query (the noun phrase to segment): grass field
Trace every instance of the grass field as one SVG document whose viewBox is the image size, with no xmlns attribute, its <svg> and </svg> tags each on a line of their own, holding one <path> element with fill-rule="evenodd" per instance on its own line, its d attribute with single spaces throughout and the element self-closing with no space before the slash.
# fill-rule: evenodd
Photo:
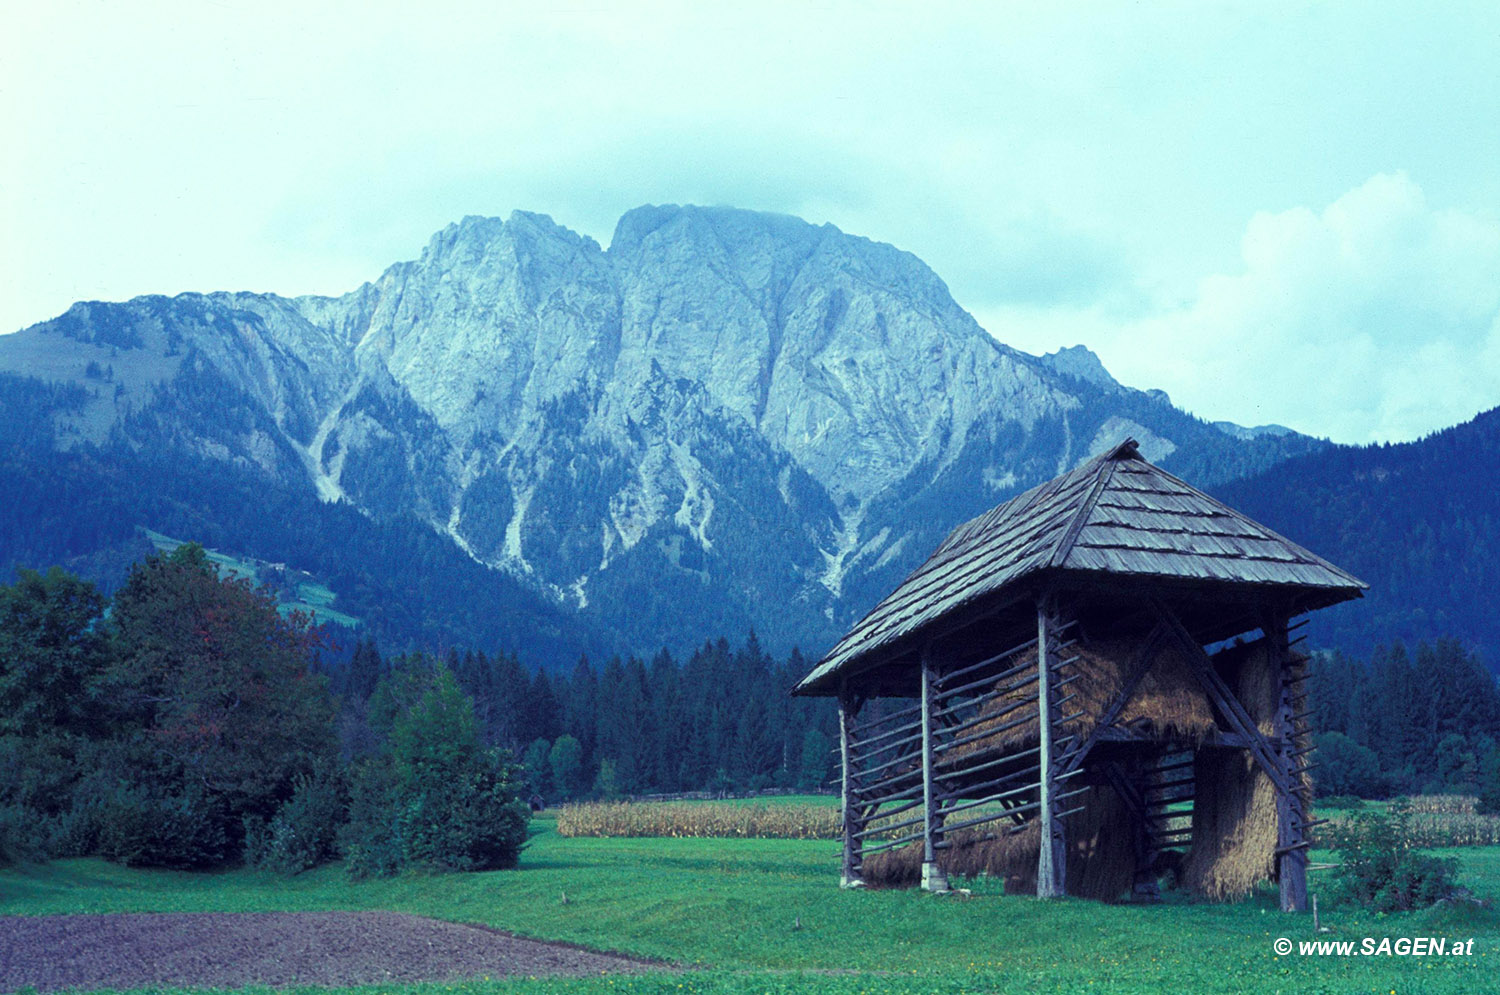
<svg viewBox="0 0 1500 995">
<path fill-rule="evenodd" d="M 277 607 L 283 616 L 299 610 L 310 616 L 316 624 L 331 623 L 354 629 L 363 625 L 362 620 L 332 608 L 337 596 L 328 586 L 309 580 L 295 582 L 292 593 L 284 595 Z M 262 582 L 259 561 L 234 557 L 214 549 L 206 549 L 205 554 L 224 577 L 246 580 L 255 586 Z M 148 540 L 162 553 L 171 553 L 184 542 L 149 529 L 142 529 Z"/>
<path fill-rule="evenodd" d="M 129 870 L 91 859 L 0 872 L 0 914 L 128 911 L 234 911 L 388 909 L 494 926 L 526 935 L 670 960 L 694 968 L 684 973 L 577 980 L 513 980 L 402 987 L 404 993 L 492 992 L 837 993 L 936 992 L 940 993 L 1157 992 L 1470 993 L 1495 990 L 1500 972 L 1500 919 L 1492 910 L 1383 916 L 1324 908 L 1333 939 L 1433 936 L 1476 940 L 1472 958 L 1275 957 L 1273 939 L 1312 939 L 1310 916 L 1282 916 L 1269 893 L 1229 906 L 1179 903 L 1140 907 L 1002 896 L 991 882 L 969 899 L 932 896 L 914 891 L 839 891 L 835 845 L 826 841 L 562 838 L 542 819 L 520 871 L 350 882 L 336 865 L 289 879 L 244 870 L 207 874 Z M 1485 897 L 1500 896 L 1500 847 L 1446 851 L 1462 860 L 1466 884 Z"/>
</svg>

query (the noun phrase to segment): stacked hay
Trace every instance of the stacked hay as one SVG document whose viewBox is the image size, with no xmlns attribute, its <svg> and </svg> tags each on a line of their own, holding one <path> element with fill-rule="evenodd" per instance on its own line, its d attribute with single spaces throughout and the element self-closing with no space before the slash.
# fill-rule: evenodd
<svg viewBox="0 0 1500 995">
<path fill-rule="evenodd" d="M 1117 901 L 1132 886 L 1134 870 L 1133 826 L 1129 811 L 1111 787 L 1092 787 L 1071 801 L 1084 807 L 1064 819 L 1068 853 L 1067 892 L 1072 895 L 1104 901 Z M 1003 878 L 1006 894 L 1035 894 L 1040 838 L 1040 822 L 1033 818 L 1018 832 L 1006 821 L 959 831 L 947 837 L 952 846 L 938 853 L 938 863 L 949 876 Z M 912 887 L 919 883 L 923 846 L 918 843 L 872 855 L 864 861 L 863 876 L 868 884 L 878 887 Z"/>
<path fill-rule="evenodd" d="M 1130 890 L 1134 876 L 1136 827 L 1125 804 L 1111 787 L 1097 786 L 1065 802 L 1069 808 L 1082 808 L 1064 820 L 1069 855 L 1067 889 L 1070 894 L 1110 901 Z M 1216 728 L 1212 708 L 1184 657 L 1174 646 L 1161 646 L 1116 720 L 1158 740 L 1200 741 Z M 1019 832 L 1005 819 L 949 834 L 950 847 L 939 853 L 938 863 L 951 875 L 1003 877 L 1008 893 L 1034 893 L 1039 849 L 1039 823 L 1034 818 Z M 977 762 L 1029 750 L 1039 743 L 1039 717 L 1035 703 L 1013 707 L 1036 693 L 1036 650 L 1017 657 L 1011 665 L 1029 664 L 1031 669 L 1004 682 L 1021 687 L 982 704 L 981 714 L 994 716 L 993 721 L 975 726 L 965 737 L 996 727 L 995 734 L 941 752 L 934 758 L 939 770 L 969 766 Z M 1081 713 L 1065 730 L 1083 740 L 1118 695 L 1139 653 L 1139 644 L 1122 641 L 1075 645 L 1067 654 L 1078 659 L 1061 673 L 1063 678 L 1076 677 L 1061 693 L 1076 696 L 1063 707 L 1064 714 Z M 914 886 L 920 881 L 923 846 L 917 843 L 871 855 L 864 860 L 862 875 L 870 885 L 889 887 Z M 982 777 L 993 778 L 1008 768 L 988 768 Z M 996 729 L 1023 717 L 1027 720 L 1007 729 Z M 1017 762 L 1017 768 L 1036 763 L 1033 757 Z"/>
<path fill-rule="evenodd" d="M 1258 882 L 1274 877 L 1277 843 L 1277 805 L 1274 785 L 1246 749 L 1204 748 L 1196 753 L 1194 770 L 1193 845 L 1183 866 L 1182 881 L 1191 890 L 1215 900 L 1237 899 L 1250 892 Z M 1263 639 L 1223 651 L 1215 657 L 1215 667 L 1263 734 L 1275 736 L 1275 716 L 1279 702 L 1280 678 Z M 1298 749 L 1307 744 L 1308 730 L 1303 721 L 1293 737 Z M 1311 791 L 1305 775 L 1302 779 L 1305 800 Z M 1301 667 L 1305 661 L 1298 657 L 1293 667 Z"/>
<path fill-rule="evenodd" d="M 1117 724 L 1135 727 L 1153 738 L 1198 741 L 1215 729 L 1212 708 L 1180 651 L 1169 645 L 1158 648 L 1147 671 L 1117 719 Z M 1078 660 L 1061 672 L 1062 679 L 1077 677 L 1061 693 L 1075 696 L 1062 708 L 1065 714 L 1080 713 L 1065 729 L 1083 740 L 1118 694 L 1139 651 L 1138 644 L 1115 641 L 1070 647 L 1066 654 Z M 981 753 L 1013 753 L 1035 747 L 1039 741 L 1039 713 L 1035 705 L 1014 706 L 1037 693 L 1036 650 L 1017 656 L 1013 665 L 1028 664 L 1030 669 L 1006 681 L 1006 686 L 1021 684 L 1017 689 L 983 704 L 982 713 L 996 716 L 992 722 L 974 726 L 973 735 L 1027 717 L 1027 721 L 944 752 L 938 759 L 939 766 L 957 766 Z"/>
</svg>

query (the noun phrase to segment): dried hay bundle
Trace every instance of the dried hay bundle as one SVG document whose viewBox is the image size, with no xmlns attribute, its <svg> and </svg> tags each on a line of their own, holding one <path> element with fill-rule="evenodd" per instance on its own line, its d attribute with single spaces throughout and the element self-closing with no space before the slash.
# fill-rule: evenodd
<svg viewBox="0 0 1500 995">
<path fill-rule="evenodd" d="M 1135 866 L 1132 825 L 1128 809 L 1111 787 L 1093 787 L 1071 802 L 1084 808 L 1064 819 L 1068 853 L 1067 892 L 1072 895 L 1104 901 L 1115 901 L 1131 887 Z M 1033 817 L 1018 833 L 1006 820 L 949 834 L 950 847 L 938 853 L 938 863 L 949 876 L 985 876 L 1004 879 L 1006 894 L 1035 894 L 1040 842 L 1040 821 Z M 879 887 L 914 887 L 920 880 L 923 846 L 919 843 L 880 852 L 865 859 L 862 874 L 868 884 Z"/>
<path fill-rule="evenodd" d="M 1178 649 L 1166 644 L 1156 650 L 1149 667 L 1117 719 L 1118 724 L 1142 727 L 1157 738 L 1198 741 L 1215 729 L 1212 708 Z M 1077 660 L 1062 671 L 1062 678 L 1078 677 L 1063 690 L 1064 695 L 1075 695 L 1064 710 L 1082 714 L 1067 726 L 1067 732 L 1084 739 L 1119 693 L 1139 653 L 1139 645 L 1125 640 L 1074 645 L 1067 653 Z M 1035 704 L 1015 706 L 1036 694 L 1036 652 L 1034 648 L 1014 658 L 1014 665 L 1029 664 L 1029 669 L 1005 683 L 1021 687 L 983 703 L 981 713 L 995 716 L 993 723 L 979 723 L 968 736 L 981 734 L 989 727 L 997 730 L 993 736 L 983 737 L 944 752 L 938 760 L 940 767 L 983 753 L 1012 753 L 1030 749 L 1039 743 L 1039 713 Z M 1003 729 L 999 729 L 1023 717 L 1027 720 Z"/>
<path fill-rule="evenodd" d="M 1240 898 L 1259 882 L 1274 877 L 1277 836 L 1277 806 L 1275 786 L 1246 749 L 1205 748 L 1196 753 L 1194 771 L 1193 845 L 1184 865 L 1182 877 L 1185 886 L 1209 898 L 1219 900 Z M 1223 651 L 1215 657 L 1216 668 L 1262 733 L 1274 737 L 1276 712 L 1279 705 L 1280 678 L 1263 639 Z M 1293 738 L 1296 750 L 1306 745 L 1310 734 L 1304 722 L 1299 722 Z M 1305 803 L 1310 796 L 1310 783 L 1304 773 L 1300 782 Z M 1306 663 L 1304 657 L 1293 659 L 1294 673 Z M 1306 710 L 1294 699 L 1294 712 Z"/>
<path fill-rule="evenodd" d="M 1260 881 L 1271 876 L 1277 839 L 1275 790 L 1269 779 L 1261 772 L 1247 750 L 1208 748 L 1199 750 L 1195 757 L 1195 795 L 1193 808 L 1192 845 L 1180 874 L 1185 887 L 1212 900 L 1232 900 L 1247 894 Z"/>
</svg>

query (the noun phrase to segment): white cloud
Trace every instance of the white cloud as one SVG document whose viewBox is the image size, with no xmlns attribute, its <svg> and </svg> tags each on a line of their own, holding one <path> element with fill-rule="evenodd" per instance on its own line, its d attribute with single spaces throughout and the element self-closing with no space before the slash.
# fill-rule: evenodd
<svg viewBox="0 0 1500 995">
<path fill-rule="evenodd" d="M 1187 303 L 1139 320 L 1113 321 L 1096 311 L 1050 316 L 1050 334 L 1056 339 L 1071 322 L 1124 383 L 1165 388 L 1178 404 L 1202 415 L 1252 424 L 1276 420 L 1304 431 L 1354 443 L 1408 439 L 1455 423 L 1500 402 L 1500 224 L 1493 218 L 1430 206 L 1418 184 L 1400 172 L 1376 175 L 1318 212 L 1304 207 L 1253 216 L 1241 240 L 1242 271 L 1205 277 Z M 996 314 L 990 320 L 1016 321 L 1017 315 Z"/>
<path fill-rule="evenodd" d="M 148 6 L 57 0 L 16 7 L 0 37 L 0 133 L 12 139 L 0 167 L 0 334 L 59 313 L 75 300 L 216 289 L 341 293 L 418 251 L 432 233 L 462 215 L 535 210 L 606 242 L 619 214 L 644 202 L 700 202 L 793 213 L 896 245 L 923 258 L 1002 341 L 1038 352 L 1083 341 L 1128 382 L 1162 386 L 1206 416 L 1285 422 L 1345 439 L 1412 434 L 1493 402 L 1493 222 L 1428 207 L 1412 182 L 1391 175 L 1339 197 L 1365 176 L 1403 164 L 1443 206 L 1500 205 L 1500 78 L 1493 70 L 1500 7 L 1363 5 L 1211 6 L 1156 0 L 1140 4 L 938 4 L 603 2 L 370 2 L 359 9 L 279 0 L 243 5 L 164 0 Z M 1259 207 L 1297 204 L 1331 206 L 1256 216 Z"/>
</svg>

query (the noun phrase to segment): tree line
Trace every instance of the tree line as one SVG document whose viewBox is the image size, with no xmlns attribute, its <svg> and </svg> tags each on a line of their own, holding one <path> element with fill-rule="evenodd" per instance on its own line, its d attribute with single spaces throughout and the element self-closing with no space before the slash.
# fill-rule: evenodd
<svg viewBox="0 0 1500 995">
<path fill-rule="evenodd" d="M 330 669 L 331 684 L 340 703 L 339 734 L 345 755 L 358 754 L 369 740 L 371 723 L 391 707 L 387 694 L 409 675 L 447 669 L 473 702 L 485 744 L 506 749 L 522 761 L 531 792 L 547 803 L 578 798 L 707 791 L 744 793 L 776 787 L 811 792 L 830 790 L 836 774 L 837 715 L 831 700 L 790 697 L 789 691 L 812 667 L 795 648 L 784 661 L 771 658 L 752 631 L 737 648 L 722 637 L 706 642 L 681 661 L 664 649 L 647 662 L 637 656 L 614 656 L 597 666 L 584 655 L 566 674 L 528 670 L 515 655 L 453 650 L 440 659 L 420 653 L 383 657 L 372 640 L 359 641 L 347 663 Z"/>
<path fill-rule="evenodd" d="M 1311 661 L 1308 691 L 1312 725 L 1316 733 L 1318 771 L 1314 774 L 1320 794 L 1383 798 L 1398 794 L 1451 792 L 1500 796 L 1500 687 L 1479 656 L 1454 639 L 1441 638 L 1432 643 L 1420 642 L 1413 653 L 1401 642 L 1376 648 L 1368 660 L 1356 659 L 1338 651 L 1316 653 Z M 1500 797 L 1494 798 L 1494 807 L 1500 810 Z"/>
<path fill-rule="evenodd" d="M 0 585 L 0 858 L 97 855 L 128 864 L 201 868 L 239 861 L 292 872 L 338 856 L 353 874 L 389 874 L 408 867 L 459 869 L 514 866 L 527 835 L 527 803 L 698 791 L 827 790 L 837 777 L 837 720 L 832 701 L 788 695 L 812 664 L 794 649 L 784 661 L 767 654 L 753 631 L 737 646 L 722 637 L 706 641 L 685 658 L 613 656 L 599 664 L 584 656 L 565 674 L 531 669 L 513 653 L 382 654 L 375 641 L 362 639 L 346 654 L 330 654 L 308 617 L 281 614 L 271 591 L 219 575 L 201 547 L 190 544 L 136 563 L 112 599 L 65 570 L 20 571 L 14 585 Z M 1313 655 L 1308 695 L 1318 746 L 1318 793 L 1380 797 L 1401 793 L 1460 790 L 1500 809 L 1500 688 L 1477 655 L 1450 638 L 1408 650 L 1398 642 L 1362 661 L 1334 651 Z"/>
<path fill-rule="evenodd" d="M 785 692 L 809 667 L 800 654 L 773 661 L 753 634 L 739 647 L 714 639 L 680 662 L 664 650 L 650 662 L 613 656 L 599 668 L 583 657 L 565 676 L 528 670 L 513 653 L 382 654 L 372 640 L 360 641 L 343 661 L 305 615 L 280 612 L 272 591 L 220 575 L 200 545 L 189 544 L 136 563 L 113 598 L 63 569 L 19 570 L 16 584 L 0 587 L 0 860 L 94 855 L 136 866 L 205 867 L 237 862 L 294 872 L 340 856 L 354 874 L 384 874 L 415 866 L 456 869 L 514 866 L 526 838 L 527 802 L 699 790 L 822 789 L 834 774 L 834 711 L 826 701 L 792 699 Z"/>
</svg>

